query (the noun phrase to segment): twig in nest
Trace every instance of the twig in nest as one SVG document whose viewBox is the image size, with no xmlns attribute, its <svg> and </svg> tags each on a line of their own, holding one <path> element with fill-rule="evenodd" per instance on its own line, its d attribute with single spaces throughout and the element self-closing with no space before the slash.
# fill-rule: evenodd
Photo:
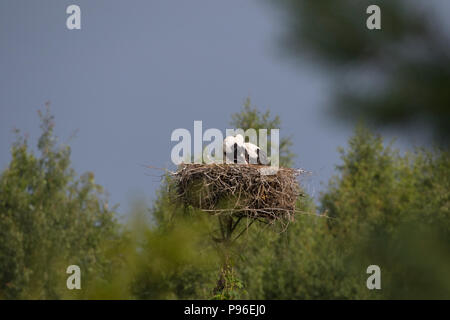
<svg viewBox="0 0 450 320">
<path fill-rule="evenodd" d="M 295 205 L 302 194 L 296 177 L 305 171 L 298 169 L 280 168 L 272 175 L 261 174 L 261 170 L 269 168 L 259 165 L 224 164 L 182 164 L 172 175 L 176 189 L 177 198 L 184 203 L 200 209 L 213 215 L 231 215 L 238 218 L 245 217 L 260 221 L 264 220 L 270 223 L 277 220 L 282 221 L 292 221 L 296 212 Z"/>
</svg>

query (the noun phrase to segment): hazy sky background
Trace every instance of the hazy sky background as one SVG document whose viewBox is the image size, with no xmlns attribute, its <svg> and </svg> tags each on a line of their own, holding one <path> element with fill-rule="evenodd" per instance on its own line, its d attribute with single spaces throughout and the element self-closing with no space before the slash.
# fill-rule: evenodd
<svg viewBox="0 0 450 320">
<path fill-rule="evenodd" d="M 56 133 L 62 142 L 67 142 L 73 131 L 78 130 L 76 137 L 70 141 L 73 165 L 79 174 L 89 170 L 95 173 L 96 181 L 109 191 L 111 204 L 120 203 L 119 212 L 125 213 L 132 198 L 138 194 L 152 200 L 160 183 L 159 179 L 148 175 L 162 172 L 143 168 L 141 163 L 170 168 L 171 132 L 178 127 L 193 130 L 193 120 L 203 120 L 203 128 L 229 129 L 230 114 L 240 110 L 246 97 L 263 110 L 269 109 L 282 119 L 281 135 L 292 135 L 294 143 L 293 151 L 298 155 L 294 165 L 314 172 L 305 185 L 310 194 L 316 195 L 321 188 L 320 182 L 328 180 L 340 158 L 335 148 L 345 145 L 353 129 L 328 116 L 327 73 L 308 64 L 295 64 L 283 54 L 278 45 L 282 27 L 275 9 L 259 0 L 197 1 L 128 1 L 123 0 L 49 1 L 0 0 L 0 170 L 4 169 L 10 161 L 9 147 L 14 140 L 12 129 L 16 127 L 29 134 L 31 143 L 35 145 L 39 134 L 38 109 L 43 109 L 46 101 L 51 101 L 51 109 L 56 118 Z M 66 7 L 71 4 L 80 5 L 82 13 L 82 30 L 69 31 L 66 27 Z M 400 147 L 418 142 L 413 140 L 399 141 Z M 444 6 L 448 9 L 449 0 Z"/>
</svg>

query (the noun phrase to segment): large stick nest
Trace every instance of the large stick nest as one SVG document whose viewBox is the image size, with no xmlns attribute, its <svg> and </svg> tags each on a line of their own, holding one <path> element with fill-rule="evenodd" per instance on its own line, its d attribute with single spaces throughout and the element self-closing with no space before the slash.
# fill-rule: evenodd
<svg viewBox="0 0 450 320">
<path fill-rule="evenodd" d="M 287 168 L 280 168 L 272 174 L 262 174 L 265 171 L 273 169 L 267 166 L 238 164 L 181 164 L 173 174 L 177 196 L 183 203 L 217 215 L 222 214 L 231 214 L 236 217 L 247 217 L 259 220 L 263 219 L 267 221 L 281 220 L 294 221 L 295 208 L 298 197 L 302 194 L 297 179 L 302 170 Z"/>
</svg>

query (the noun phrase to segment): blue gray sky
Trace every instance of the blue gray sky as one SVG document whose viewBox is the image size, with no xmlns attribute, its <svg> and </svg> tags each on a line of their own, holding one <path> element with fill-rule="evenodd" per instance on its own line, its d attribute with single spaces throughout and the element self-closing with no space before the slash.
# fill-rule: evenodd
<svg viewBox="0 0 450 320">
<path fill-rule="evenodd" d="M 77 136 L 71 141 L 73 165 L 77 172 L 93 171 L 97 182 L 105 187 L 113 204 L 120 203 L 119 212 L 126 213 L 131 199 L 141 195 L 151 202 L 160 183 L 159 179 L 151 176 L 162 172 L 143 168 L 141 163 L 170 168 L 171 132 L 178 127 L 193 130 L 194 120 L 202 120 L 204 128 L 228 129 L 231 114 L 240 110 L 246 97 L 262 110 L 270 109 L 272 113 L 280 115 L 282 122 L 281 135 L 291 135 L 294 142 L 293 150 L 298 156 L 294 165 L 314 172 L 305 182 L 308 192 L 314 196 L 323 188 L 320 184 L 330 178 L 339 159 L 336 147 L 345 145 L 353 128 L 328 116 L 327 109 L 329 103 L 327 73 L 312 66 L 307 62 L 294 64 L 278 47 L 282 24 L 273 8 L 257 0 L 230 0 L 226 1 L 194 0 L 190 1 L 98 0 L 75 1 L 51 0 L 28 1 L 22 0 L 1 0 L 0 9 L 0 169 L 4 169 L 10 161 L 9 147 L 14 140 L 12 129 L 16 127 L 29 134 L 31 143 L 35 143 L 39 135 L 38 109 L 43 109 L 46 101 L 51 101 L 51 109 L 56 118 L 56 133 L 63 143 L 77 130 Z M 82 14 L 82 30 L 69 31 L 66 27 L 66 7 L 71 4 L 80 5 Z M 398 142 L 404 146 L 415 142 L 408 140 Z M 388 138 L 396 134 L 387 132 Z"/>
</svg>

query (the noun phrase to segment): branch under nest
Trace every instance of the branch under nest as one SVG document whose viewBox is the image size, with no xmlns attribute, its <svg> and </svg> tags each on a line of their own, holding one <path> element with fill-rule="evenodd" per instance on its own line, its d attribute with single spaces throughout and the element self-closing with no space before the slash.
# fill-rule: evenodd
<svg viewBox="0 0 450 320">
<path fill-rule="evenodd" d="M 286 168 L 279 168 L 275 174 L 268 175 L 262 174 L 262 169 L 267 171 L 268 167 L 259 165 L 227 164 L 181 164 L 175 172 L 171 173 L 174 179 L 177 197 L 179 201 L 215 215 L 230 215 L 237 218 L 244 217 L 272 222 L 276 220 L 293 221 L 296 211 L 295 207 L 299 196 L 303 195 L 296 179 L 304 170 Z"/>
</svg>

